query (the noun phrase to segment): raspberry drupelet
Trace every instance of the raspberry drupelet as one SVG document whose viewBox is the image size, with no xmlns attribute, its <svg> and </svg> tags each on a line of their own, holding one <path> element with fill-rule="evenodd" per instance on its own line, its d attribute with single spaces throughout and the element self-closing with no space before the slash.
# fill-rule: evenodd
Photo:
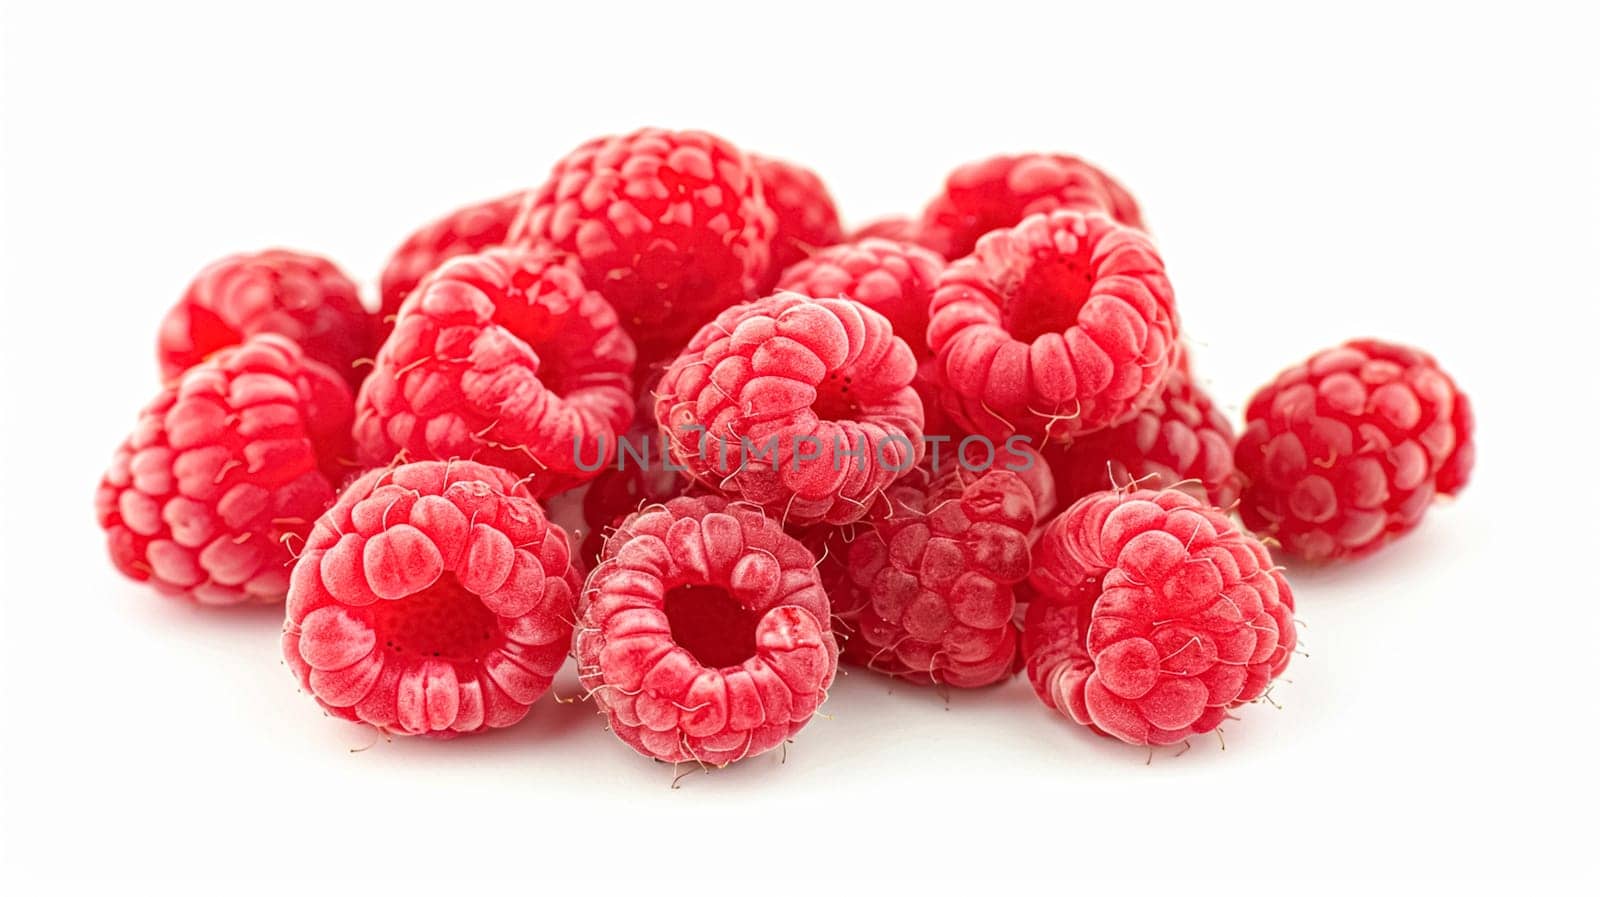
<svg viewBox="0 0 1600 897">
<path fill-rule="evenodd" d="M 1354 557 L 1374 551 L 1417 526 L 1437 495 L 1454 495 L 1465 485 L 1475 458 L 1471 404 L 1430 355 L 1409 347 L 1365 338 L 1314 354 L 1308 361 L 1284 371 L 1251 399 L 1234 459 L 1246 482 L 1240 512 L 1247 526 L 1279 541 L 1287 552 L 1314 562 Z"/>
<path fill-rule="evenodd" d="M 1043 702 L 1076 722 L 1133 745 L 1166 745 L 1218 728 L 1230 709 L 1259 698 L 1284 670 L 1296 643 L 1291 590 L 1262 543 L 1235 527 L 1226 514 L 1181 491 L 1098 492 L 1080 500 L 1044 529 L 1035 546 L 1022 650 L 1031 684 Z"/>
<path fill-rule="evenodd" d="M 307 357 L 327 365 L 355 388 L 368 370 L 361 362 L 370 358 L 376 346 L 376 319 L 361 303 L 356 285 L 335 265 L 323 257 L 282 249 L 254 253 L 233 255 L 209 265 L 194 280 L 160 323 L 158 353 L 163 380 L 172 380 L 213 353 L 257 334 L 276 333 L 298 342 Z"/>
<path fill-rule="evenodd" d="M 97 516 L 116 567 L 132 579 L 149 583 L 162 592 L 210 605 L 281 601 L 289 585 L 289 566 L 316 518 L 329 506 L 349 464 L 352 408 L 348 386 L 328 367 L 305 357 L 297 343 L 278 334 L 261 334 L 221 350 L 168 385 L 142 413 L 134 430 L 118 450 L 96 493 Z"/>
<path fill-rule="evenodd" d="M 544 497 L 586 481 L 614 456 L 618 434 L 626 430 L 635 413 L 632 395 L 633 346 L 608 303 L 585 285 L 571 257 L 545 248 L 506 248 L 451 259 L 424 281 L 402 307 L 394 333 L 380 350 L 371 376 L 359 392 L 354 432 L 361 459 L 370 466 L 385 465 L 403 451 L 408 459 L 474 459 L 530 477 L 530 490 Z"/>
<path fill-rule="evenodd" d="M 1139 207 L 1127 190 L 1103 171 L 1081 159 L 1068 155 L 1034 153 L 1015 156 L 997 156 L 962 166 L 949 174 L 942 192 L 926 207 L 919 225 L 919 240 L 953 261 L 970 253 L 984 233 L 1013 226 L 1032 214 L 1057 210 L 1102 211 L 1127 226 L 1144 229 Z"/>
<path fill-rule="evenodd" d="M 585 585 L 574 645 L 581 681 L 619 738 L 641 754 L 672 763 L 692 761 L 716 767 L 770 750 L 796 734 L 808 721 L 824 699 L 836 672 L 838 649 L 829 627 L 829 603 L 815 568 L 815 557 L 771 519 L 749 504 L 709 496 L 677 498 L 630 516 L 608 541 L 600 563 Z"/>
<path fill-rule="evenodd" d="M 849 299 L 816 299 L 792 293 L 781 293 L 727 310 L 698 332 L 657 386 L 656 419 L 669 441 L 675 461 L 706 486 L 755 503 L 787 525 L 844 524 L 865 517 L 890 483 L 911 470 L 923 455 L 921 402 L 911 384 L 917 367 L 910 349 L 881 314 Z"/>
<path fill-rule="evenodd" d="M 905 341 L 920 362 L 930 356 L 926 341 L 929 307 L 938 278 L 945 267 L 944 258 L 920 246 L 877 238 L 870 238 L 821 249 L 784 272 L 777 288 L 819 298 L 845 298 L 854 300 L 884 315 L 889 321 L 895 334 Z"/>
<path fill-rule="evenodd" d="M 1178 324 L 1172 290 L 1161 259 L 1144 233 L 1119 224 L 1102 214 L 1059 211 L 1031 216 L 1013 228 L 986 234 L 972 255 L 952 263 L 941 276 L 932 300 L 928 339 L 938 361 L 937 378 L 948 413 L 960 428 L 998 440 L 1017 434 L 1039 441 L 1063 442 L 1125 421 L 1153 398 L 1176 363 Z"/>
<path fill-rule="evenodd" d="M 570 563 L 566 533 L 546 519 L 537 503 L 510 472 L 471 462 L 425 461 L 369 472 L 349 485 L 316 525 L 294 568 L 281 648 L 304 689 L 331 715 L 394 732 L 445 737 L 511 726 L 547 691 L 569 650 L 579 580 Z"/>
<path fill-rule="evenodd" d="M 765 200 L 775 216 L 776 228 L 772 244 L 768 276 L 762 281 L 762 291 L 767 292 L 786 269 L 820 249 L 841 242 L 843 233 L 835 203 L 819 176 L 809 169 L 792 163 L 751 153 L 751 161 L 762 184 Z"/>
<path fill-rule="evenodd" d="M 513 243 L 546 241 L 576 255 L 589 285 L 612 303 L 638 348 L 641 366 L 670 358 L 695 330 L 722 310 L 753 296 L 768 272 L 776 220 L 762 194 L 760 180 L 749 157 L 721 138 L 702 132 L 648 128 L 623 136 L 598 138 L 585 143 L 557 163 L 545 184 L 533 192 L 511 230 Z"/>
<path fill-rule="evenodd" d="M 505 243 L 512 222 L 521 207 L 524 194 L 519 192 L 460 208 L 416 230 L 392 253 L 381 274 L 379 324 L 381 337 L 386 338 L 393 328 L 395 317 L 404 301 L 424 277 L 452 257 L 479 252 Z"/>
</svg>

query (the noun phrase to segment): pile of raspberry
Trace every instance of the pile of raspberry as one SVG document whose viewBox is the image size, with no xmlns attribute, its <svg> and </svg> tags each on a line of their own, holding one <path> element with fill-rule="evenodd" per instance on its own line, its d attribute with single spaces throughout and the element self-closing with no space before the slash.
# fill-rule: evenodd
<svg viewBox="0 0 1600 897">
<path fill-rule="evenodd" d="M 845 666 L 936 688 L 986 689 L 1024 673 L 1043 704 L 1090 732 L 1136 745 L 1170 745 L 1213 730 L 1268 695 L 1296 650 L 1295 596 L 1274 551 L 1296 563 L 1348 562 L 1413 531 L 1437 498 L 1461 491 L 1475 462 L 1469 400 L 1429 354 L 1394 342 L 1354 338 L 1285 369 L 1250 398 L 1240 427 L 1206 391 L 1186 349 L 1175 287 L 1133 194 L 1089 161 L 1057 153 L 998 156 L 956 168 L 923 211 L 847 228 L 819 175 L 704 132 L 649 128 L 581 143 L 538 185 L 460 208 L 404 237 L 370 295 L 329 259 L 284 248 L 230 256 L 203 269 L 157 330 L 160 387 L 101 479 L 95 506 L 115 567 L 164 594 L 207 605 L 283 602 L 282 654 L 302 689 L 328 714 L 393 733 L 448 738 L 518 724 L 547 697 L 569 657 L 585 697 L 623 744 L 653 759 L 718 768 L 787 745 L 816 715 Z"/>
</svg>

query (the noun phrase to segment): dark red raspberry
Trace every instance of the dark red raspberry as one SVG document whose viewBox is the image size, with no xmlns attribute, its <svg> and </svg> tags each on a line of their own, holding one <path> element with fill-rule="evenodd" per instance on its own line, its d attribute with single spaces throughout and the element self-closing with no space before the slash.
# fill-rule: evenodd
<svg viewBox="0 0 1600 897">
<path fill-rule="evenodd" d="M 218 350 L 238 344 L 255 334 L 278 333 L 299 343 L 307 357 L 327 365 L 355 388 L 367 371 L 360 361 L 370 358 L 376 346 L 375 318 L 361 303 L 356 285 L 331 262 L 318 256 L 281 249 L 225 257 L 204 269 L 163 319 L 158 336 L 158 353 L 163 379 L 170 381 Z"/>
<path fill-rule="evenodd" d="M 805 726 L 825 697 L 836 671 L 838 648 L 829 628 L 830 606 L 817 574 L 813 555 L 753 506 L 710 496 L 675 499 L 630 516 L 608 541 L 601 562 L 583 589 L 583 609 L 574 644 L 581 680 L 619 737 L 641 754 L 670 762 L 692 761 L 719 766 L 775 748 Z"/>
<path fill-rule="evenodd" d="M 759 178 L 748 157 L 723 139 L 701 132 L 648 129 L 623 136 L 591 139 L 560 161 L 512 228 L 511 241 L 547 241 L 577 255 L 589 285 L 611 302 L 638 347 L 640 364 L 649 364 L 674 354 L 696 329 L 727 307 L 750 297 L 768 273 L 775 218 L 762 195 Z"/>
<path fill-rule="evenodd" d="M 1161 391 L 1130 420 L 1083 437 L 1066 447 L 1050 446 L 1045 451 L 1063 501 L 1070 503 L 1088 494 L 1110 488 L 1181 489 L 1217 507 L 1231 510 L 1239 499 L 1239 481 L 1233 460 L 1234 432 L 1226 416 L 1179 366 L 1169 374 Z"/>
<path fill-rule="evenodd" d="M 1431 356 L 1413 348 L 1368 339 L 1325 350 L 1281 374 L 1251 399 L 1235 457 L 1246 483 L 1240 512 L 1250 528 L 1277 539 L 1289 553 L 1314 561 L 1352 557 L 1371 552 L 1415 527 L 1437 494 L 1453 495 L 1464 486 L 1474 461 L 1473 420 L 1469 402 Z"/>
<path fill-rule="evenodd" d="M 569 649 L 579 579 L 569 563 L 567 539 L 510 472 L 470 462 L 429 461 L 370 471 L 347 487 L 316 525 L 294 568 L 282 641 L 284 656 L 306 691 L 332 716 L 406 734 L 451 736 L 513 725 L 550 686 Z"/>
<path fill-rule="evenodd" d="M 511 224 L 521 207 L 525 193 L 520 192 L 457 209 L 413 232 L 393 253 L 386 264 L 381 277 L 380 335 L 386 338 L 393 328 L 393 320 L 403 302 L 424 277 L 450 258 L 482 251 L 505 243 Z"/>
<path fill-rule="evenodd" d="M 932 301 L 929 343 L 939 362 L 938 378 L 948 411 L 960 427 L 998 440 L 1017 434 L 1046 441 L 1066 441 L 1125 421 L 1157 393 L 1176 360 L 1178 323 L 1172 292 L 1161 259 L 1145 234 L 1098 213 L 1061 211 L 1030 216 L 1014 228 L 987 233 L 972 255 L 952 263 L 942 275 Z"/>
<path fill-rule="evenodd" d="M 777 288 L 819 298 L 845 298 L 857 301 L 887 317 L 896 335 L 902 338 L 920 361 L 930 356 L 926 343 L 926 332 L 933 289 L 946 263 L 936 253 L 918 246 L 870 237 L 858 242 L 841 244 L 822 249 L 785 271 Z"/>
<path fill-rule="evenodd" d="M 1263 544 L 1235 527 L 1225 514 L 1180 491 L 1107 491 L 1086 496 L 1045 528 L 1036 545 L 1023 647 L 1029 678 L 1042 701 L 1082 725 L 1132 744 L 1170 744 L 1218 728 L 1231 708 L 1258 699 L 1284 670 L 1296 643 L 1291 590 Z"/>
<path fill-rule="evenodd" d="M 765 201 L 775 215 L 776 231 L 772 243 L 769 273 L 762 285 L 762 291 L 769 291 L 784 270 L 820 249 L 841 242 L 843 234 L 836 205 L 819 176 L 807 168 L 784 161 L 752 154 L 750 158 L 763 186 Z"/>
<path fill-rule="evenodd" d="M 833 606 L 844 659 L 877 671 L 919 683 L 977 687 L 1004 680 L 1015 670 L 1017 655 L 1014 586 L 1029 574 L 1029 538 L 1037 520 L 1035 497 L 1023 477 L 998 465 L 986 471 L 974 471 L 951 459 L 937 475 L 925 465 L 888 488 L 888 507 L 848 533 L 838 529 L 829 534 L 821 569 Z"/>
<path fill-rule="evenodd" d="M 352 409 L 349 388 L 331 369 L 305 357 L 297 343 L 279 334 L 259 334 L 218 352 L 168 385 L 141 414 L 138 424 L 117 452 L 97 491 L 96 508 L 113 562 L 126 576 L 153 584 L 158 590 L 209 604 L 279 601 L 288 589 L 292 552 L 303 542 L 313 522 L 331 502 L 347 467 Z"/>
<path fill-rule="evenodd" d="M 686 350 L 672 363 L 657 388 L 656 420 L 669 436 L 675 461 L 708 486 L 754 502 L 786 524 L 849 523 L 864 516 L 889 484 L 912 469 L 922 456 L 923 408 L 911 384 L 917 366 L 908 345 L 893 334 L 888 319 L 855 301 L 781 293 L 727 310 L 696 334 Z"/>
<path fill-rule="evenodd" d="M 1073 156 L 1035 153 L 1016 156 L 998 156 L 965 165 L 949 174 L 943 192 L 926 207 L 920 226 L 920 241 L 954 260 L 970 253 L 983 235 L 993 230 L 1012 227 L 1029 215 L 1061 209 L 1104 212 L 1125 225 L 1144 228 L 1137 202 L 1118 182 L 1096 167 Z"/>
<path fill-rule="evenodd" d="M 358 395 L 355 437 L 362 460 L 370 466 L 386 465 L 400 452 L 413 459 L 469 458 L 527 475 L 534 495 L 547 496 L 587 480 L 615 455 L 617 435 L 627 428 L 634 414 L 632 391 L 633 347 L 608 303 L 584 284 L 579 270 L 569 256 L 549 250 L 507 247 L 451 259 L 424 281 L 402 307 L 395 331 L 378 354 L 374 371 Z"/>
</svg>

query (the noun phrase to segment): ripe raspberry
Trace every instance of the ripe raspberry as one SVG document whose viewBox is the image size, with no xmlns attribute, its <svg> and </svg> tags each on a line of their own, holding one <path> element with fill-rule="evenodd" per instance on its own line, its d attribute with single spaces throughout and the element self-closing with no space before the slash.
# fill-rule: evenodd
<svg viewBox="0 0 1600 897">
<path fill-rule="evenodd" d="M 809 169 L 783 161 L 752 154 L 750 158 L 763 187 L 765 200 L 775 216 L 776 230 L 772 242 L 769 272 L 762 285 L 763 292 L 769 291 L 784 270 L 809 256 L 818 249 L 836 244 L 844 238 L 835 203 L 819 177 Z"/>
<path fill-rule="evenodd" d="M 926 342 L 929 303 L 938 278 L 945 267 L 944 259 L 931 251 L 914 245 L 875 238 L 825 248 L 786 270 L 777 288 L 819 298 L 845 298 L 855 300 L 887 317 L 895 334 L 905 340 L 919 361 L 930 357 Z"/>
<path fill-rule="evenodd" d="M 470 458 L 530 476 L 535 495 L 548 496 L 594 477 L 595 465 L 612 459 L 617 437 L 633 419 L 632 379 L 633 347 L 611 307 L 585 284 L 571 258 L 549 250 L 505 247 L 450 260 L 428 277 L 404 304 L 394 333 L 380 350 L 373 373 L 358 395 L 355 436 L 361 459 L 370 466 L 384 466 L 402 450 L 413 459 Z"/>
<path fill-rule="evenodd" d="M 720 311 L 749 297 L 767 274 L 776 219 L 762 196 L 760 180 L 748 158 L 731 144 L 704 132 L 644 129 L 628 135 L 590 140 L 557 163 L 548 181 L 534 193 L 510 232 L 512 242 L 545 240 L 577 255 L 588 283 L 611 302 L 638 347 L 641 365 L 671 356 L 695 330 Z"/>
<path fill-rule="evenodd" d="M 911 351 L 882 315 L 858 303 L 841 299 L 815 299 L 792 293 L 781 293 L 727 310 L 698 332 L 657 386 L 656 420 L 667 433 L 675 461 L 708 486 L 752 501 L 787 524 L 848 523 L 863 517 L 887 485 L 912 469 L 922 456 L 922 407 L 911 385 L 916 366 Z"/>
<path fill-rule="evenodd" d="M 376 344 L 375 319 L 361 304 L 357 286 L 331 262 L 321 257 L 280 249 L 226 257 L 204 268 L 162 320 L 158 337 L 158 354 L 163 380 L 173 380 L 214 352 L 235 345 L 256 334 L 278 333 L 299 343 L 306 356 L 328 366 L 355 388 L 367 371 L 356 363 L 371 356 Z"/>
<path fill-rule="evenodd" d="M 1107 488 L 1175 488 L 1186 491 L 1218 508 L 1232 509 L 1239 497 L 1239 482 L 1233 459 L 1235 436 L 1226 416 L 1179 366 L 1169 374 L 1160 393 L 1127 422 L 1083 437 L 1066 447 L 1049 446 L 1045 451 L 1063 499 L 1068 502 Z"/>
<path fill-rule="evenodd" d="M 1176 360 L 1178 323 L 1171 288 L 1154 247 L 1141 231 L 1119 225 L 1102 214 L 1061 211 L 1027 217 L 1018 227 L 986 234 L 973 254 L 951 264 L 942 275 L 932 301 L 928 343 L 937 356 L 947 410 L 961 428 L 999 440 L 1014 434 L 1063 442 L 1126 420 L 1156 394 Z"/>
<path fill-rule="evenodd" d="M 519 192 L 458 209 L 412 233 L 392 254 L 382 273 L 381 280 L 380 336 L 385 339 L 393 328 L 393 320 L 403 302 L 424 277 L 450 258 L 479 252 L 505 243 L 511 224 L 521 207 L 524 194 Z"/>
<path fill-rule="evenodd" d="M 692 760 L 719 766 L 773 749 L 803 727 L 823 700 L 836 672 L 838 648 L 828 627 L 829 603 L 814 567 L 814 555 L 751 505 L 710 497 L 674 499 L 629 517 L 608 542 L 600 564 L 584 588 L 582 614 L 574 645 L 581 679 L 618 736 L 640 753 L 673 763 Z"/>
<path fill-rule="evenodd" d="M 1017 647 L 1013 586 L 1029 575 L 1029 537 L 1037 521 L 1034 495 L 1021 475 L 998 466 L 979 473 L 951 460 L 936 475 L 925 465 L 888 488 L 889 510 L 874 515 L 865 528 L 847 536 L 837 528 L 827 537 L 828 551 L 822 562 L 823 579 L 832 601 L 844 659 L 877 671 L 919 683 L 977 687 L 1003 680 L 1015 670 Z"/>
<path fill-rule="evenodd" d="M 294 568 L 282 645 L 287 662 L 309 694 L 332 716 L 407 734 L 448 736 L 513 725 L 548 688 L 567 655 L 573 628 L 574 597 L 580 582 L 569 561 L 566 533 L 547 521 L 541 509 L 510 472 L 471 462 L 429 461 L 370 471 L 349 485 L 317 524 Z"/>
<path fill-rule="evenodd" d="M 1292 592 L 1262 543 L 1236 528 L 1225 514 L 1182 492 L 1142 490 L 1134 492 L 1099 492 L 1083 498 L 1045 529 L 1034 548 L 1033 593 L 1023 635 L 1023 654 L 1034 690 L 1047 705 L 1095 731 L 1134 744 L 1171 744 L 1218 727 L 1232 708 L 1259 698 L 1286 667 L 1296 642 Z"/>
<path fill-rule="evenodd" d="M 891 216 L 871 221 L 855 230 L 846 237 L 847 242 L 857 242 L 870 238 L 878 238 L 917 245 L 936 251 L 923 237 L 920 220 L 905 216 Z"/>
<path fill-rule="evenodd" d="M 1017 156 L 998 156 L 965 165 L 949 174 L 943 192 L 926 207 L 921 223 L 922 241 L 953 261 L 972 252 L 980 237 L 992 230 L 1012 227 L 1029 215 L 1061 209 L 1104 212 L 1121 223 L 1140 229 L 1144 227 L 1136 201 L 1118 182 L 1091 164 L 1072 156 L 1034 153 Z"/>
<path fill-rule="evenodd" d="M 1473 418 L 1467 398 L 1429 355 L 1408 347 L 1372 340 L 1357 340 L 1321 352 L 1281 374 L 1252 398 L 1235 457 L 1246 484 L 1240 513 L 1248 527 L 1281 541 L 1286 551 L 1312 561 L 1353 557 L 1369 553 L 1415 527 L 1437 494 L 1454 495 L 1464 486 L 1474 461 Z"/>
<path fill-rule="evenodd" d="M 114 565 L 132 579 L 151 582 L 159 591 L 212 605 L 279 601 L 288 589 L 291 553 L 330 502 L 346 468 L 339 459 L 348 457 L 352 406 L 348 387 L 331 369 L 306 357 L 296 342 L 277 333 L 247 337 L 242 344 L 222 349 L 169 384 L 141 414 L 138 424 L 117 452 L 96 493 L 96 509 Z"/>
</svg>

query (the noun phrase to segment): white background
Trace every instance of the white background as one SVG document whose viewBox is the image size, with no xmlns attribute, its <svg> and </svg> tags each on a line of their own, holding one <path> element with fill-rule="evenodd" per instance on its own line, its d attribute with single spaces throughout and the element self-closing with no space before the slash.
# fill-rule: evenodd
<svg viewBox="0 0 1600 897">
<path fill-rule="evenodd" d="M 255 9 L 8 2 L 4 15 L 4 436 L 0 590 L 3 596 L 4 880 L 59 876 L 444 880 L 504 874 L 521 893 L 638 879 L 748 894 L 794 878 L 843 889 L 868 879 L 961 881 L 1040 877 L 1052 893 L 1090 893 L 1085 878 L 1110 875 L 1109 894 L 1167 876 L 1208 883 L 1261 879 L 1296 893 L 1326 876 L 1594 876 L 1596 682 L 1596 260 L 1600 242 L 1600 92 L 1589 21 L 1572 11 L 1427 9 L 1109 8 L 820 4 L 628 11 L 606 3 L 543 11 L 442 4 L 414 11 L 274 2 Z M 202 264 L 229 252 L 284 245 L 328 254 L 371 288 L 389 250 L 413 227 L 457 205 L 537 183 L 558 156 L 585 138 L 650 124 L 704 128 L 821 171 L 849 220 L 918 209 L 953 165 L 1000 151 L 1061 150 L 1099 161 L 1136 192 L 1166 258 L 1201 371 L 1235 414 L 1254 386 L 1314 349 L 1362 334 L 1415 342 L 1435 353 L 1476 402 L 1481 446 L 1475 480 L 1457 504 L 1435 508 L 1420 531 L 1372 559 L 1293 574 L 1306 650 L 1265 705 L 1178 757 L 1101 740 L 1047 713 L 1024 684 L 949 696 L 853 672 L 790 749 L 682 781 L 616 742 L 589 705 L 543 702 L 521 727 L 480 738 L 389 742 L 320 714 L 278 660 L 278 611 L 213 612 L 166 601 L 113 573 L 92 516 L 92 490 L 113 449 L 158 385 L 152 347 L 158 318 Z"/>
</svg>

